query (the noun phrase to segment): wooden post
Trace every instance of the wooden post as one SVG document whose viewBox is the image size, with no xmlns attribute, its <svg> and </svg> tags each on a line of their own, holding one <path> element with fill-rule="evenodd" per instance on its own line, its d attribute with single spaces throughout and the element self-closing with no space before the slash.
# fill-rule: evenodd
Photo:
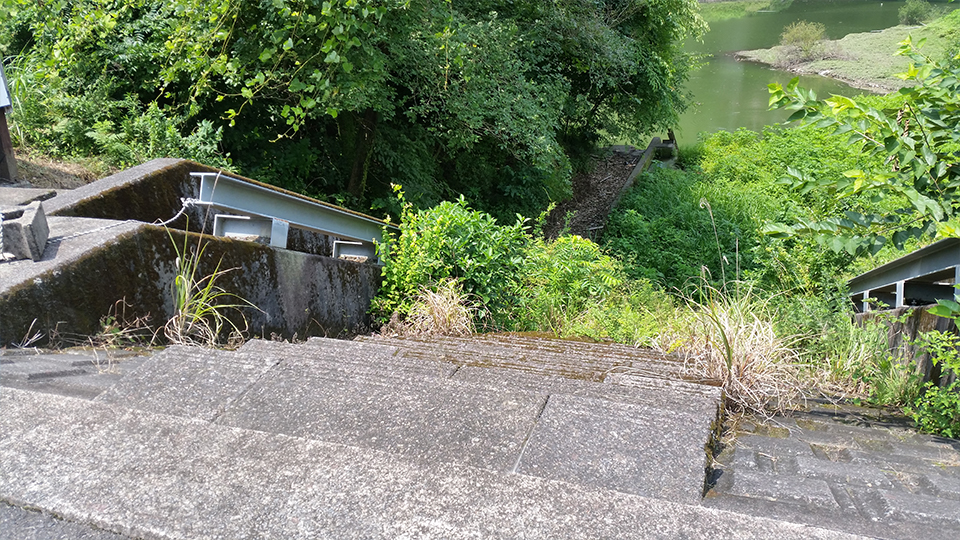
<svg viewBox="0 0 960 540">
<path fill-rule="evenodd" d="M 6 108 L 0 108 L 0 184 L 5 183 L 13 183 L 17 181 L 18 171 L 12 145 L 6 120 Z"/>
</svg>

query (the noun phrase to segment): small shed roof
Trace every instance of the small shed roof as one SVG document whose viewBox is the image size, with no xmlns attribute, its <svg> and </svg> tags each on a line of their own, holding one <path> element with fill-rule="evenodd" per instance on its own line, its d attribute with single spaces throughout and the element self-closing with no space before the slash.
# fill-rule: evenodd
<svg viewBox="0 0 960 540">
<path fill-rule="evenodd" d="M 958 268 L 960 268 L 960 238 L 946 238 L 853 278 L 848 283 L 851 297 L 857 302 L 862 301 L 864 310 L 868 309 L 866 303 L 866 298 L 876 298 L 895 307 L 914 304 L 932 303 L 941 298 L 954 298 L 956 291 L 953 286 L 958 280 Z"/>
</svg>

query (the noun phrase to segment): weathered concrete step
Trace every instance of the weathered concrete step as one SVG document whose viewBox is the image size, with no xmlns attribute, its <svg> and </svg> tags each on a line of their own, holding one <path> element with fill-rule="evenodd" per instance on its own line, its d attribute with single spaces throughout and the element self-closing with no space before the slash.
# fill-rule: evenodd
<svg viewBox="0 0 960 540">
<path fill-rule="evenodd" d="M 212 424 L 198 420 L 118 408 L 106 404 L 10 389 L 0 396 L 0 500 L 37 509 L 77 522 L 135 537 L 166 539 L 211 538 L 624 538 L 856 538 L 836 532 L 741 515 L 518 474 L 504 474 L 460 465 L 412 463 L 380 452 Z"/>
<path fill-rule="evenodd" d="M 369 342 L 393 345 L 399 348 L 402 356 L 430 359 L 440 359 L 470 365 L 505 367 L 521 371 L 554 375 L 600 382 L 610 373 L 642 370 L 646 375 L 672 379 L 682 379 L 684 375 L 683 364 L 672 358 L 637 349 L 637 353 L 631 356 L 624 354 L 623 348 L 613 348 L 605 354 L 577 352 L 568 349 L 564 346 L 551 349 L 544 346 L 532 347 L 501 340 L 493 340 L 479 336 L 475 338 L 457 338 L 447 337 L 425 340 L 414 338 L 366 337 L 359 339 Z"/>
<path fill-rule="evenodd" d="M 319 341 L 313 347 L 267 342 L 234 352 L 172 347 L 160 353 L 96 400 L 152 412 L 200 419 L 237 427 L 385 451 L 419 462 L 445 462 L 506 472 L 527 470 L 550 477 L 565 477 L 586 484 L 695 504 L 701 496 L 706 458 L 703 448 L 710 439 L 718 401 L 689 396 L 690 404 L 679 398 L 670 410 L 630 388 L 580 381 L 554 382 L 552 388 L 541 389 L 450 379 L 436 364 L 404 361 L 410 371 L 336 361 L 345 348 L 361 354 L 365 344 L 327 343 L 322 354 Z M 580 395 L 557 393 L 572 386 Z M 579 461 L 566 457 L 574 448 Z"/>
<path fill-rule="evenodd" d="M 295 344 L 261 340 L 252 340 L 244 344 L 240 350 L 246 354 L 257 354 L 292 363 L 308 363 L 313 366 L 324 365 L 344 372 L 372 374 L 379 372 L 388 377 L 391 373 L 412 374 L 420 374 L 426 376 L 449 377 L 458 367 L 452 363 L 401 357 L 396 347 L 350 341 L 331 339 L 320 339 L 305 343 Z"/>
<path fill-rule="evenodd" d="M 144 361 L 144 357 L 126 356 L 122 358 L 97 352 L 86 354 L 69 353 L 63 354 L 5 354 L 0 357 L 0 386 L 21 388 L 36 391 L 92 399 L 119 381 L 124 374 L 136 368 Z"/>
<path fill-rule="evenodd" d="M 323 366 L 357 375 L 361 373 L 373 378 L 420 374 L 425 376 L 450 378 L 496 388 L 506 388 L 530 391 L 545 395 L 559 393 L 633 403 L 641 403 L 660 408 L 700 413 L 713 417 L 722 395 L 718 388 L 681 381 L 622 374 L 614 374 L 606 378 L 609 384 L 498 367 L 461 366 L 447 361 L 405 357 L 393 346 L 376 346 L 367 342 L 362 342 L 315 338 L 297 345 L 257 340 L 249 342 L 241 349 L 245 352 L 262 354 L 292 362 L 309 362 L 315 368 Z"/>
</svg>

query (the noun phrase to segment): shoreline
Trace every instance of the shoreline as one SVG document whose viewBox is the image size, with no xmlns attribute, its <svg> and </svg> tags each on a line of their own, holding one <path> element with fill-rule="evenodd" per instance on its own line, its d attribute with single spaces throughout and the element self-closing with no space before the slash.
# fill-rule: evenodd
<svg viewBox="0 0 960 540">
<path fill-rule="evenodd" d="M 736 60 L 762 64 L 777 70 L 800 75 L 818 75 L 833 79 L 858 89 L 878 94 L 894 92 L 911 84 L 896 76 L 908 70 L 911 60 L 907 56 L 896 56 L 900 43 L 908 37 L 912 37 L 914 43 L 927 38 L 927 43 L 923 49 L 924 54 L 934 58 L 940 58 L 946 54 L 948 48 L 960 43 L 960 10 L 955 10 L 923 25 L 917 26 L 899 25 L 876 31 L 848 34 L 840 39 L 822 41 L 823 59 L 789 63 L 781 61 L 787 56 L 788 48 L 780 45 L 765 49 L 746 50 L 733 53 Z"/>
<path fill-rule="evenodd" d="M 825 58 L 788 64 L 782 62 L 788 48 L 780 45 L 765 49 L 738 51 L 734 53 L 735 60 L 761 64 L 777 70 L 800 75 L 819 75 L 839 81 L 857 89 L 879 94 L 893 92 L 909 84 L 894 75 L 908 70 L 909 58 L 895 55 L 899 42 L 913 33 L 919 39 L 923 30 L 930 27 L 900 25 L 878 31 L 849 34 L 838 40 L 825 40 L 823 44 L 827 52 Z"/>
</svg>

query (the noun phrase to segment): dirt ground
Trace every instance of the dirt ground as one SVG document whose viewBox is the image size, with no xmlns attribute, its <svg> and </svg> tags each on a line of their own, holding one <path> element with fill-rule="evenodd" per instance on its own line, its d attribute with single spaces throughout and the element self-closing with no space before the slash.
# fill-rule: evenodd
<svg viewBox="0 0 960 540">
<path fill-rule="evenodd" d="M 554 238 L 563 232 L 568 232 L 586 238 L 594 239 L 605 224 L 609 213 L 627 179 L 639 160 L 642 150 L 619 147 L 617 150 L 609 149 L 593 157 L 593 168 L 588 172 L 576 174 L 573 179 L 573 198 L 558 205 L 549 215 L 544 228 L 545 235 L 549 238 Z"/>
<path fill-rule="evenodd" d="M 28 184 L 32 187 L 54 189 L 72 189 L 86 184 L 105 176 L 112 174 L 113 170 L 98 170 L 104 168 L 85 164 L 81 161 L 73 161 L 61 160 L 45 156 L 31 149 L 17 148 L 15 154 L 18 171 L 18 184 Z"/>
</svg>

